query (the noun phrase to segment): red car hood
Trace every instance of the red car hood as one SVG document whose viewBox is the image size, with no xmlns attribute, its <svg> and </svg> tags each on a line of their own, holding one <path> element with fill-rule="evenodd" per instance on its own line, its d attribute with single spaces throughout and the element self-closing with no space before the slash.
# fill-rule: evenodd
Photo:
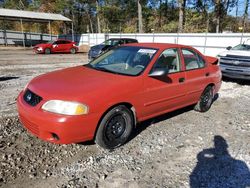
<svg viewBox="0 0 250 188">
<path fill-rule="evenodd" d="M 138 79 L 138 77 L 119 75 L 100 71 L 96 70 L 83 66 L 79 66 L 75 67 L 69 68 L 62 70 L 56 71 L 39 76 L 35 78 L 29 83 L 28 88 L 35 93 L 41 96 L 44 100 L 56 99 L 67 100 L 82 101 L 87 99 L 92 100 L 97 97 L 117 94 L 117 89 L 119 90 L 119 94 L 123 92 L 119 89 L 123 89 L 125 92 L 129 92 L 129 84 L 130 85 L 135 85 L 135 79 Z M 128 89 L 124 90 L 124 85 Z"/>
</svg>

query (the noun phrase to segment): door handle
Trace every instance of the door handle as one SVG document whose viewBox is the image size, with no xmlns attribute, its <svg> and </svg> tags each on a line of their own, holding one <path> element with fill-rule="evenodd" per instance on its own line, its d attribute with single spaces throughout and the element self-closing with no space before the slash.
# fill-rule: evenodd
<svg viewBox="0 0 250 188">
<path fill-rule="evenodd" d="M 183 78 L 179 78 L 179 81 L 180 83 L 185 81 L 185 78 L 181 77 Z"/>
<path fill-rule="evenodd" d="M 204 75 L 207 77 L 211 74 L 208 72 Z"/>
</svg>

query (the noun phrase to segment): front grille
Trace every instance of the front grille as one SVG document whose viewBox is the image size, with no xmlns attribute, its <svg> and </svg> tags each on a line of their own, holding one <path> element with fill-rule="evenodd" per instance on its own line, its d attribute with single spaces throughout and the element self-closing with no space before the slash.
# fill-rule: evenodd
<svg viewBox="0 0 250 188">
<path fill-rule="evenodd" d="M 20 116 L 20 119 L 26 129 L 27 129 L 32 133 L 37 136 L 39 136 L 39 130 L 38 126 L 34 124 L 22 116 Z"/>
<path fill-rule="evenodd" d="M 35 106 L 39 103 L 40 103 L 42 99 L 43 98 L 39 96 L 34 93 L 28 89 L 27 89 L 25 93 L 24 94 L 23 98 L 25 102 L 34 107 Z"/>
<path fill-rule="evenodd" d="M 234 55 L 227 54 L 226 57 L 237 59 L 246 59 L 250 60 L 250 56 L 246 56 Z"/>
<path fill-rule="evenodd" d="M 242 58 L 234 58 L 230 57 L 230 58 L 227 56 L 228 57 L 224 57 L 220 58 L 220 64 L 235 66 L 240 67 L 250 67 L 250 60 L 245 58 L 244 59 Z"/>
<path fill-rule="evenodd" d="M 235 67 L 250 67 L 250 62 L 249 64 L 241 63 L 240 61 L 240 63 L 236 65 L 232 63 L 226 62 L 220 62 L 221 65 L 229 65 Z"/>
</svg>

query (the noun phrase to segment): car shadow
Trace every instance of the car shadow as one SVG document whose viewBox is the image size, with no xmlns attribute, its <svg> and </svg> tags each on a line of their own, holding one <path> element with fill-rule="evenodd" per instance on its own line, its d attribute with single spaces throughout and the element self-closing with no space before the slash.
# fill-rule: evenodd
<svg viewBox="0 0 250 188">
<path fill-rule="evenodd" d="M 250 86 L 250 80 L 246 80 L 236 79 L 224 77 L 222 77 L 222 80 L 225 82 L 231 82 L 236 83 L 240 85 L 242 85 L 245 86 L 243 85 Z"/>
<path fill-rule="evenodd" d="M 0 81 L 5 81 L 14 79 L 18 79 L 20 77 L 10 76 L 2 76 L 1 78 L 0 76 Z"/>
<path fill-rule="evenodd" d="M 148 127 L 152 125 L 166 120 L 182 114 L 192 110 L 194 109 L 194 105 L 190 105 L 190 106 L 185 107 L 181 109 L 176 110 L 172 112 L 167 113 L 153 118 L 146 120 L 137 124 L 135 129 L 133 131 L 127 143 L 134 139 L 136 137 L 142 132 L 148 128 Z"/>
<path fill-rule="evenodd" d="M 215 135 L 214 138 L 214 147 L 202 150 L 201 152 L 197 154 L 197 163 L 195 167 L 189 177 L 190 188 L 208 188 L 212 187 L 217 188 L 229 188 L 227 187 L 236 188 L 245 188 L 250 186 L 250 172 L 247 164 L 243 161 L 235 159 L 229 154 L 228 149 L 228 145 L 225 139 L 219 135 Z"/>
</svg>

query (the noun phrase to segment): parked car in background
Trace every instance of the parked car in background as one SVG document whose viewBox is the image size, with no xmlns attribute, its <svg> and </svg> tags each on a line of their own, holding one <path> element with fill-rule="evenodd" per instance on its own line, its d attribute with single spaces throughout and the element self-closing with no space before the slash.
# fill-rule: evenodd
<svg viewBox="0 0 250 188">
<path fill-rule="evenodd" d="M 44 140 L 55 143 L 65 144 L 81 142 L 94 139 L 96 143 L 105 148 L 113 149 L 125 143 L 129 138 L 137 123 L 162 114 L 190 105 L 195 104 L 195 110 L 202 112 L 208 111 L 212 105 L 214 96 L 218 91 L 221 85 L 221 74 L 217 58 L 202 55 L 201 53 L 192 47 L 174 44 L 152 43 L 136 43 L 120 46 L 112 49 L 85 65 L 65 69 L 45 74 L 34 78 L 19 95 L 17 101 L 18 110 L 20 119 L 23 124 L 31 133 Z"/>
<path fill-rule="evenodd" d="M 137 43 L 139 42 L 135 39 L 129 38 L 113 38 L 109 39 L 100 44 L 93 46 L 90 48 L 88 55 L 89 60 L 91 60 L 97 57 L 104 52 L 108 51 L 110 49 L 115 46 L 118 46 L 124 44 L 133 43 Z"/>
<path fill-rule="evenodd" d="M 222 73 L 223 76 L 231 78 L 238 79 L 250 80 L 250 45 L 248 42 L 249 40 L 241 44 L 240 44 L 234 47 L 229 46 L 226 51 L 223 52 L 218 55 L 220 65 Z"/>
<path fill-rule="evenodd" d="M 68 40 L 62 39 L 58 39 L 58 40 L 40 44 L 36 45 L 33 49 L 35 52 L 36 53 L 50 54 L 53 53 L 69 53 L 74 54 L 78 51 L 78 47 L 76 46 L 76 42 L 75 42 Z"/>
</svg>

